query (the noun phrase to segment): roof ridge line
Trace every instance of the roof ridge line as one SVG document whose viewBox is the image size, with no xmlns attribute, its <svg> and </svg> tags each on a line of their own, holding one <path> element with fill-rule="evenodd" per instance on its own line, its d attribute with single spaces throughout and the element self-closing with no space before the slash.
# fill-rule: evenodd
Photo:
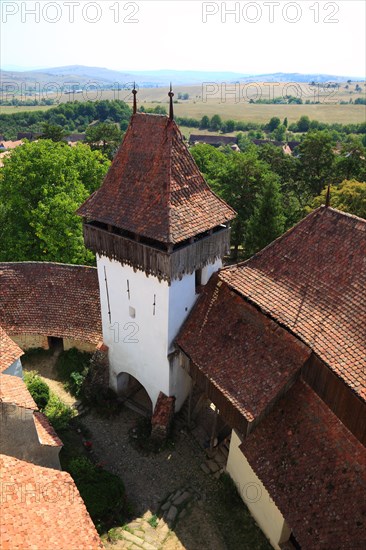
<svg viewBox="0 0 366 550">
<path fill-rule="evenodd" d="M 229 271 L 245 265 L 255 258 L 261 255 L 265 251 L 270 248 L 274 246 L 274 244 L 282 240 L 293 232 L 297 228 L 305 222 L 311 216 L 315 216 L 315 215 L 324 211 L 330 210 L 330 207 L 322 205 L 315 209 L 286 231 L 263 248 L 245 260 L 232 265 L 225 266 L 219 271 Z"/>
</svg>

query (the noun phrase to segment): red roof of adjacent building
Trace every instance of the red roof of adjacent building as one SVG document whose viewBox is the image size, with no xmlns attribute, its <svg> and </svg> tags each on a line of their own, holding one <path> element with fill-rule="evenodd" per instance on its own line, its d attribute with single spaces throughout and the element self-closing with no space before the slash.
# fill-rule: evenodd
<svg viewBox="0 0 366 550">
<path fill-rule="evenodd" d="M 63 444 L 61 440 L 57 435 L 57 434 L 45 415 L 41 412 L 35 411 L 33 416 L 39 440 L 42 445 L 57 447 L 61 447 Z"/>
<path fill-rule="evenodd" d="M 244 441 L 240 447 L 249 463 L 268 491 L 288 523 L 301 547 L 305 549 L 360 549 L 366 547 L 366 456 L 365 449 L 323 402 L 303 381 L 297 381 L 282 400 L 278 402 L 274 409 Z"/>
<path fill-rule="evenodd" d="M 90 267 L 40 262 L 25 262 L 23 263 L 0 263 L 0 323 L 9 334 L 37 334 L 84 341 L 97 344 L 102 338 L 99 286 L 96 268 Z"/>
<path fill-rule="evenodd" d="M 299 370 L 311 353 L 307 347 L 272 320 L 263 315 L 238 294 L 232 291 L 226 283 L 222 281 L 220 273 L 213 276 L 208 284 L 204 288 L 200 298 L 176 340 L 179 346 L 201 372 L 240 412 L 250 423 L 258 417 Z"/>
<path fill-rule="evenodd" d="M 9 456 L 0 455 L 0 466 L 3 489 L 1 496 L 1 506 L 0 523 L 1 527 L 0 544 L 2 550 L 27 550 L 32 548 L 40 550 L 52 549 L 69 550 L 95 550 L 104 548 L 100 540 L 97 532 L 72 478 L 68 473 L 35 465 Z"/>
<path fill-rule="evenodd" d="M 200 172 L 185 143 L 176 123 L 165 116 L 139 113 L 133 115 L 123 142 L 101 187 L 79 208 L 78 213 L 88 219 L 108 224 L 163 243 L 172 244 L 180 242 L 211 229 L 234 218 L 235 212 L 211 191 Z"/>
<path fill-rule="evenodd" d="M 278 239 L 244 263 L 223 269 L 219 277 L 244 297 L 289 330 L 304 342 L 339 376 L 361 397 L 366 398 L 366 221 L 360 218 L 330 208 L 320 207 Z"/>
<path fill-rule="evenodd" d="M 37 410 L 37 406 L 27 388 L 22 378 L 7 374 L 0 374 L 0 402 L 9 403 L 25 408 L 33 410 Z"/>
<path fill-rule="evenodd" d="M 13 363 L 23 355 L 23 352 L 19 346 L 13 342 L 0 325 L 0 372 L 2 372 L 12 365 Z"/>
</svg>

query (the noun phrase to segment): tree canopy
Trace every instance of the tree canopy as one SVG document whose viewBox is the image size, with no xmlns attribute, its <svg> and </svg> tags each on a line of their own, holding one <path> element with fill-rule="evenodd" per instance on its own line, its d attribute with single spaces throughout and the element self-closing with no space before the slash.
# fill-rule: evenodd
<svg viewBox="0 0 366 550">
<path fill-rule="evenodd" d="M 87 145 L 80 144 L 72 148 L 61 142 L 56 143 L 50 140 L 41 140 L 37 142 L 27 143 L 11 152 L 11 156 L 5 160 L 0 177 L 0 261 L 38 261 L 43 260 L 69 263 L 90 264 L 94 263 L 94 255 L 84 247 L 81 220 L 74 212 L 90 194 L 98 188 L 109 166 L 109 161 L 98 151 L 91 151 Z"/>
<path fill-rule="evenodd" d="M 340 210 L 366 219 L 366 182 L 361 182 L 353 179 L 351 180 L 345 180 L 339 184 L 330 186 L 330 206 Z M 313 208 L 317 208 L 326 202 L 326 195 L 327 191 L 325 188 L 321 194 L 314 199 L 312 205 Z M 311 211 L 310 207 L 307 211 Z"/>
</svg>

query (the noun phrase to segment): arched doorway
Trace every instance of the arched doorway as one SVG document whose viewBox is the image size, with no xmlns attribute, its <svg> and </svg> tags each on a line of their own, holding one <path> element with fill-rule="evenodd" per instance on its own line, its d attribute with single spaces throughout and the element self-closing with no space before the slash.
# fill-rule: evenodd
<svg viewBox="0 0 366 550">
<path fill-rule="evenodd" d="M 144 386 L 133 376 L 124 372 L 117 375 L 117 393 L 119 398 L 126 406 L 147 417 L 152 417 L 152 402 Z"/>
</svg>

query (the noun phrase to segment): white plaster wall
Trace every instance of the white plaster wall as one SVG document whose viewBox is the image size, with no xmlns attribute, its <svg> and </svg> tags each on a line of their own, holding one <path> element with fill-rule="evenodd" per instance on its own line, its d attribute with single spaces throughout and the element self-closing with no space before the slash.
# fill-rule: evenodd
<svg viewBox="0 0 366 550">
<path fill-rule="evenodd" d="M 221 259 L 217 259 L 213 264 L 209 264 L 202 268 L 202 272 L 201 283 L 202 285 L 206 285 L 213 273 L 217 272 L 222 266 L 222 261 Z"/>
<path fill-rule="evenodd" d="M 112 388 L 117 390 L 117 375 L 123 371 L 135 377 L 144 386 L 152 401 L 154 407 L 160 390 L 169 396 L 169 362 L 167 357 L 168 341 L 169 288 L 168 283 L 151 276 L 147 277 L 143 272 L 104 257 L 97 257 L 98 273 L 100 288 L 102 315 L 103 335 L 104 342 L 109 348 L 110 376 L 110 383 Z M 106 267 L 111 314 L 111 324 L 109 318 L 104 271 Z M 136 317 L 131 317 L 129 308 L 134 308 Z M 130 299 L 127 290 L 127 280 L 129 281 Z M 154 312 L 154 295 L 155 297 L 155 315 Z"/>
<path fill-rule="evenodd" d="M 195 290 L 195 273 L 184 275 L 181 280 L 177 279 L 173 280 L 169 288 L 169 307 L 168 346 L 171 347 L 183 323 L 189 314 L 197 298 Z"/>
<path fill-rule="evenodd" d="M 266 489 L 249 464 L 243 453 L 239 448 L 242 442 L 236 431 L 232 431 L 227 467 L 227 471 L 234 481 L 243 500 L 252 515 L 262 530 L 269 540 L 273 548 L 280 550 L 279 543 L 287 541 L 291 532 L 282 515 Z"/>
<path fill-rule="evenodd" d="M 197 299 L 195 288 L 195 274 L 188 274 L 179 279 L 172 281 L 171 285 L 152 276 L 147 277 L 145 273 L 104 256 L 97 256 L 97 261 L 102 313 L 103 339 L 109 350 L 110 376 L 110 385 L 117 392 L 117 375 L 124 372 L 133 376 L 144 386 L 152 401 L 153 409 L 160 391 L 167 395 L 176 397 L 176 412 L 180 409 L 191 387 L 191 379 L 176 361 L 168 359 L 168 354 L 172 351 L 174 340 Z M 221 260 L 202 268 L 202 284 L 206 284 L 210 276 L 222 266 Z M 104 268 L 107 275 L 111 321 L 108 314 L 108 306 Z M 133 308 L 135 317 L 131 316 L 131 308 Z M 127 280 L 129 284 L 129 298 L 127 290 Z"/>
</svg>

